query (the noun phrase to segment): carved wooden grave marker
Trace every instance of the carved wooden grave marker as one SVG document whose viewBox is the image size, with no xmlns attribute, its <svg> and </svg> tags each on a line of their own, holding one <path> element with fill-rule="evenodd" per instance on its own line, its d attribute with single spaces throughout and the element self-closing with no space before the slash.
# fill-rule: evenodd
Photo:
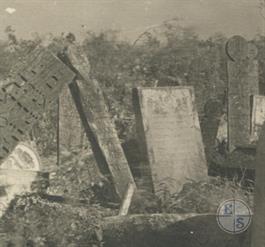
<svg viewBox="0 0 265 247">
<path fill-rule="evenodd" d="M 245 39 L 239 36 L 233 36 L 227 43 L 227 54 L 229 59 L 227 63 L 228 73 L 228 128 L 229 150 L 232 151 L 235 147 L 246 146 L 250 143 L 251 107 L 251 96 L 259 94 L 258 71 L 258 62 L 255 58 L 257 54 L 257 50 L 255 46 L 247 43 Z"/>
<path fill-rule="evenodd" d="M 48 104 L 51 104 L 58 96 L 64 84 L 72 81 L 75 75 L 68 67 L 49 51 L 41 49 L 37 49 L 31 53 L 24 63 L 20 63 L 16 65 L 14 70 L 10 79 L 10 83 L 0 89 L 0 161 L 4 159 L 14 148 L 19 141 L 23 140 L 24 136 L 31 128 L 34 123 L 38 120 Z"/>
<path fill-rule="evenodd" d="M 254 95 L 253 97 L 252 112 L 251 131 L 251 142 L 255 143 L 257 142 L 261 131 L 261 127 L 262 127 L 265 121 L 265 96 L 261 95 Z"/>
<path fill-rule="evenodd" d="M 191 179 L 196 181 L 205 179 L 207 176 L 207 167 L 199 122 L 197 112 L 195 108 L 193 87 L 159 87 L 157 88 L 138 88 L 138 96 L 142 119 L 137 119 L 137 121 L 142 121 L 144 130 L 146 143 L 147 154 L 151 170 L 155 193 L 159 193 L 161 183 L 164 183 L 171 192 L 180 192 L 184 183 Z"/>
<path fill-rule="evenodd" d="M 102 173 L 110 172 L 115 188 L 117 195 L 123 199 L 131 185 L 135 186 L 134 180 L 116 132 L 114 124 L 111 120 L 104 98 L 103 93 L 97 81 L 90 78 L 89 71 L 89 63 L 84 51 L 73 45 L 68 47 L 67 57 L 68 61 L 66 61 L 79 76 L 78 81 L 83 87 L 81 92 L 76 82 L 71 83 L 69 87 L 73 97 L 81 119 L 92 149 L 98 164 L 100 166 Z M 86 92 L 86 97 L 84 97 L 83 90 Z"/>
</svg>

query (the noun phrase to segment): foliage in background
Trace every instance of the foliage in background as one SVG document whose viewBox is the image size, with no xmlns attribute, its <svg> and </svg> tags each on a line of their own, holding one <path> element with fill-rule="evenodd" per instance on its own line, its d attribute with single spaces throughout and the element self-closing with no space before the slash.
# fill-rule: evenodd
<svg viewBox="0 0 265 247">
<path fill-rule="evenodd" d="M 116 125 L 121 141 L 127 141 L 135 136 L 134 117 L 132 102 L 132 88 L 140 86 L 159 86 L 192 85 L 195 89 L 196 103 L 200 118 L 204 115 L 203 108 L 208 99 L 217 99 L 223 101 L 226 91 L 227 76 L 226 69 L 225 43 L 227 39 L 223 34 L 218 33 L 206 39 L 200 39 L 192 28 L 185 28 L 174 22 L 169 22 L 159 26 L 159 32 L 148 31 L 141 35 L 134 44 L 119 39 L 116 31 L 107 31 L 100 33 L 88 32 L 86 37 L 82 44 L 91 65 L 91 76 L 98 80 L 103 90 L 113 119 Z M 11 67 L 38 44 L 48 47 L 53 50 L 68 37 L 63 35 L 58 37 L 48 36 L 42 37 L 35 33 L 33 40 L 20 40 L 16 38 L 13 28 L 9 26 L 6 30 L 7 41 L 0 41 L 0 73 L 1 79 L 7 78 Z M 56 107 L 54 106 L 35 127 L 34 136 L 38 143 L 40 151 L 44 154 L 48 154 L 55 149 L 56 117 Z M 252 42 L 257 45 L 259 52 L 258 58 L 260 66 L 260 86 L 262 95 L 265 89 L 265 77 L 263 68 L 265 63 L 265 37 L 257 36 Z"/>
</svg>

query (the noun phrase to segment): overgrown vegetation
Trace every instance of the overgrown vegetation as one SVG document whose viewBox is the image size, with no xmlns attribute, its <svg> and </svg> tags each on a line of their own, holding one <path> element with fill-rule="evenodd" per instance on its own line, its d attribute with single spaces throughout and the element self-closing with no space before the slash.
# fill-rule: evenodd
<svg viewBox="0 0 265 247">
<path fill-rule="evenodd" d="M 102 217 L 100 208 L 88 206 L 84 207 L 78 206 L 73 206 L 68 204 L 64 204 L 42 198 L 38 195 L 31 194 L 17 197 L 13 200 L 6 213 L 1 220 L 1 231 L 5 233 L 5 239 L 2 241 L 1 246 L 48 246 L 52 247 L 56 246 L 60 247 L 69 246 L 75 247 L 82 246 L 101 246 L 102 237 L 100 225 Z"/>
<path fill-rule="evenodd" d="M 195 87 L 196 103 L 202 125 L 205 116 L 204 107 L 209 100 L 217 100 L 223 103 L 221 107 L 225 108 L 226 82 L 227 82 L 225 44 L 227 38 L 221 34 L 217 34 L 204 40 L 198 37 L 194 30 L 168 23 L 161 26 L 159 34 L 148 32 L 140 37 L 135 44 L 119 40 L 114 31 L 96 34 L 88 33 L 82 45 L 91 64 L 91 76 L 98 80 L 104 92 L 109 109 L 122 143 L 127 143 L 135 139 L 135 124 L 131 93 L 132 88 L 140 86 L 162 86 L 191 85 Z M 22 246 L 85 246 L 101 246 L 100 227 L 102 217 L 117 214 L 117 205 L 108 203 L 113 192 L 107 189 L 111 187 L 107 179 L 99 174 L 96 179 L 91 177 L 89 166 L 95 162 L 93 156 L 81 153 L 81 149 L 64 151 L 62 164 L 52 176 L 49 192 L 70 198 L 70 202 L 64 204 L 44 198 L 39 194 L 20 196 L 13 201 L 3 219 L 2 229 L 6 232 L 10 247 L 22 242 Z M 179 194 L 170 194 L 166 189 L 162 191 L 162 196 L 158 198 L 145 190 L 140 189 L 135 196 L 130 213 L 215 213 L 220 202 L 231 197 L 242 199 L 252 206 L 253 202 L 252 187 L 244 187 L 241 182 L 216 177 L 205 181 L 187 183 Z M 0 42 L 0 74 L 2 84 L 10 76 L 12 66 L 26 54 L 39 44 L 53 48 L 54 44 L 61 44 L 66 36 L 43 38 L 36 34 L 32 40 L 20 40 L 16 38 L 14 30 L 10 26 L 6 31 L 8 40 Z M 42 121 L 36 124 L 29 138 L 36 141 L 40 154 L 45 157 L 49 156 L 54 163 L 54 152 L 56 148 L 56 106 L 44 114 Z M 251 41 L 257 46 L 259 51 L 258 60 L 261 69 L 265 63 L 265 37 L 258 36 Z M 264 70 L 260 69 L 260 87 L 262 95 L 265 88 L 265 79 Z M 83 201 L 79 206 L 72 205 L 72 200 Z M 138 154 L 127 151 L 127 156 L 137 156 Z M 226 159 L 222 155 L 218 154 L 218 160 Z"/>
</svg>

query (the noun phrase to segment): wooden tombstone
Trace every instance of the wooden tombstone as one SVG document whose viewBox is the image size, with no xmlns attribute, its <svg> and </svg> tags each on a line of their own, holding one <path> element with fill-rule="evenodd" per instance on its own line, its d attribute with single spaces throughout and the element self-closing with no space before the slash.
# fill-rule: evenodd
<svg viewBox="0 0 265 247">
<path fill-rule="evenodd" d="M 145 142 L 146 155 L 149 162 L 155 192 L 159 195 L 159 191 L 166 185 L 166 189 L 174 193 L 179 192 L 182 188 L 183 184 L 190 180 L 204 180 L 207 176 L 207 167 L 199 122 L 197 112 L 195 108 L 193 87 L 177 87 L 138 88 L 137 87 L 139 104 L 141 114 L 137 121 L 141 121 L 144 135 L 141 139 Z"/>
<path fill-rule="evenodd" d="M 242 147 L 250 145 L 251 119 L 251 96 L 259 94 L 258 71 L 258 62 L 255 58 L 257 54 L 257 48 L 252 44 L 247 43 L 245 39 L 239 36 L 235 36 L 228 40 L 226 47 L 228 58 L 227 66 L 228 72 L 228 133 L 229 151 L 233 151 L 237 147 Z"/>
<path fill-rule="evenodd" d="M 46 109 L 48 105 L 53 103 L 57 98 L 64 84 L 69 83 L 74 79 L 75 75 L 63 62 L 51 53 L 43 48 L 39 48 L 34 50 L 23 62 L 17 64 L 14 68 L 9 82 L 0 88 L 0 161 L 6 158 L 19 142 L 25 138 L 25 134 L 31 129 L 33 124 L 40 119 L 41 115 Z"/>
</svg>

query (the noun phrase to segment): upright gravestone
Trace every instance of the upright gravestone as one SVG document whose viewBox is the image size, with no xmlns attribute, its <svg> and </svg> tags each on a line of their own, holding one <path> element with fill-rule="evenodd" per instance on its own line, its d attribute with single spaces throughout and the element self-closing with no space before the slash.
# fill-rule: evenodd
<svg viewBox="0 0 265 247">
<path fill-rule="evenodd" d="M 137 119 L 137 122 L 141 121 L 144 135 L 142 139 L 145 143 L 146 155 L 149 162 L 155 192 L 159 195 L 162 186 L 166 185 L 166 189 L 172 192 L 179 192 L 182 188 L 183 184 L 191 179 L 196 181 L 203 180 L 207 177 L 207 167 L 198 116 L 194 102 L 194 93 L 192 87 L 178 87 L 137 88 L 139 103 L 141 119 Z"/>
<path fill-rule="evenodd" d="M 265 213 L 265 179 L 264 181 L 265 175 L 265 168 L 264 164 L 265 156 L 265 124 L 264 124 L 261 129 L 257 148 L 257 152 L 255 172 L 256 176 L 255 178 L 254 201 L 254 214 L 252 226 L 251 243 L 251 247 L 258 247 L 265 246 Z"/>
<path fill-rule="evenodd" d="M 228 133 L 229 151 L 233 151 L 237 147 L 248 146 L 250 143 L 251 105 L 251 96 L 259 94 L 258 71 L 258 62 L 255 58 L 257 54 L 257 49 L 253 44 L 249 44 L 245 39 L 239 36 L 233 36 L 227 43 L 226 49 L 228 57 L 227 67 L 228 71 Z"/>
<path fill-rule="evenodd" d="M 251 141 L 252 143 L 256 143 L 257 142 L 261 131 L 261 127 L 262 127 L 265 121 L 265 96 L 261 95 L 254 95 L 253 98 L 252 108 L 252 112 L 251 131 Z"/>
<path fill-rule="evenodd" d="M 72 148 L 81 147 L 83 143 L 84 131 L 79 115 L 76 109 L 75 105 L 68 87 L 66 85 L 63 89 L 59 99 L 59 145 L 60 151 L 62 147 L 68 149 L 66 150 L 71 150 Z"/>
</svg>

